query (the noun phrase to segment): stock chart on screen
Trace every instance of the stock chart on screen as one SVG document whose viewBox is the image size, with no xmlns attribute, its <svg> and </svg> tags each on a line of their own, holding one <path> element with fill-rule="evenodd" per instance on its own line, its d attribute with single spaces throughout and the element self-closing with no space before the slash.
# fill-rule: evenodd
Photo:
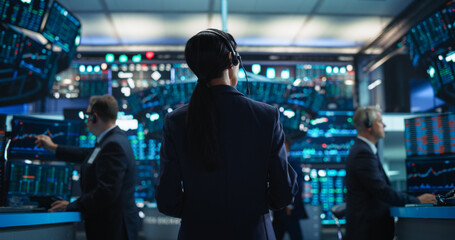
<svg viewBox="0 0 455 240">
<path fill-rule="evenodd" d="M 407 177 L 407 185 L 408 193 L 415 195 L 419 195 L 425 193 L 429 193 L 442 194 L 447 192 L 454 188 L 455 188 L 455 157 L 448 158 L 446 157 L 435 157 L 433 158 L 425 158 L 421 159 L 417 158 L 411 159 L 407 159 L 406 163 Z"/>
<path fill-rule="evenodd" d="M 32 118 L 30 117 L 14 116 L 12 123 L 11 146 L 10 144 L 8 157 L 11 159 L 28 159 L 51 160 L 55 160 L 55 153 L 52 153 L 42 148 L 37 147 L 35 143 L 37 135 L 47 135 L 51 138 L 53 142 L 57 144 L 77 146 L 80 128 L 80 124 L 76 122 L 44 119 Z"/>
</svg>

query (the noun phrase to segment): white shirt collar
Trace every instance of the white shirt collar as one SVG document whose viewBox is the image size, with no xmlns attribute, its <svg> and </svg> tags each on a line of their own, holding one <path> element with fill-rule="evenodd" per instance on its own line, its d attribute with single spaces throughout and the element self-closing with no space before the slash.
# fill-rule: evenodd
<svg viewBox="0 0 455 240">
<path fill-rule="evenodd" d="M 365 138 L 361 136 L 357 136 L 357 138 L 363 141 L 369 145 L 373 153 L 376 154 L 377 152 L 377 148 L 372 142 Z"/>
<path fill-rule="evenodd" d="M 101 143 L 100 142 L 105 135 L 114 128 L 117 126 L 115 125 L 106 130 L 102 133 L 100 135 L 97 140 L 97 143 Z"/>
</svg>

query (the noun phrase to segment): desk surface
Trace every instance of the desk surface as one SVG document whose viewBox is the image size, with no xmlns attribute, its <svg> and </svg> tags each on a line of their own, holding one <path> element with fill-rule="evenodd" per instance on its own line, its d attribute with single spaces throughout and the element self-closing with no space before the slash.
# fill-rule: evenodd
<svg viewBox="0 0 455 240">
<path fill-rule="evenodd" d="M 455 219 L 455 206 L 451 206 L 453 207 L 392 207 L 390 208 L 391 214 L 391 216 L 405 218 L 421 218 L 444 219 Z"/>
<path fill-rule="evenodd" d="M 0 228 L 5 227 L 11 227 L 26 226 L 35 225 L 54 224 L 72 222 L 81 222 L 81 214 L 78 212 L 56 212 L 54 213 L 4 213 L 0 214 Z"/>
</svg>

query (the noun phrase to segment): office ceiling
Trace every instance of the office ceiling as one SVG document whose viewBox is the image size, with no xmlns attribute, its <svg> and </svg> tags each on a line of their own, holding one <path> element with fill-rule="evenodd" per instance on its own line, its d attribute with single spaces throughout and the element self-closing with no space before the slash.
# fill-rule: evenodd
<svg viewBox="0 0 455 240">
<path fill-rule="evenodd" d="M 359 49 L 377 36 L 391 20 L 410 4 L 413 0 L 227 0 L 228 4 L 227 30 L 236 38 L 241 50 L 252 51 L 298 51 L 356 53 Z M 140 50 L 144 49 L 169 50 L 182 49 L 187 39 L 199 31 L 208 28 L 222 28 L 221 11 L 221 0 L 62 0 L 58 0 L 82 21 L 82 39 L 79 51 L 120 50 Z"/>
</svg>

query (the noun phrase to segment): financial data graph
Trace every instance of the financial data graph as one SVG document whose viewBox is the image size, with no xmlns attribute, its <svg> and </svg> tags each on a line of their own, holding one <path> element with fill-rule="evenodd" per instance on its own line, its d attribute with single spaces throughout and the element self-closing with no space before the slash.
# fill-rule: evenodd
<svg viewBox="0 0 455 240">
<path fill-rule="evenodd" d="M 333 205 L 343 204 L 346 191 L 344 183 L 344 179 L 346 175 L 346 172 L 344 168 L 344 164 L 320 165 L 313 165 L 309 164 L 302 167 L 302 171 L 309 173 L 303 177 L 305 181 L 303 195 L 304 203 L 315 205 L 320 205 L 322 208 L 321 220 L 323 224 L 335 224 L 330 209 Z"/>
<path fill-rule="evenodd" d="M 425 193 L 431 193 L 440 194 L 448 192 L 455 187 L 455 158 L 437 158 L 435 159 L 408 159 L 406 163 L 407 175 L 407 187 L 409 193 L 417 195 Z"/>
<path fill-rule="evenodd" d="M 455 114 L 441 114 L 441 115 L 417 117 L 415 118 L 405 120 L 405 138 L 406 152 L 408 156 L 415 156 L 436 155 L 451 154 L 455 153 Z"/>
<path fill-rule="evenodd" d="M 8 195 L 13 196 L 13 195 L 26 196 L 37 196 L 52 195 L 59 196 L 65 199 L 69 199 L 71 194 L 72 167 L 68 166 L 38 165 L 28 164 L 21 162 L 12 162 L 9 167 L 9 178 Z"/>
<path fill-rule="evenodd" d="M 55 159 L 55 154 L 48 151 L 43 148 L 37 147 L 35 143 L 37 135 L 46 135 L 50 137 L 54 143 L 64 145 L 77 145 L 77 141 L 79 136 L 79 131 L 80 125 L 75 122 L 53 120 L 22 117 L 15 116 L 12 121 L 12 133 L 10 151 L 9 157 L 12 159 L 30 159 L 51 160 Z"/>
</svg>

